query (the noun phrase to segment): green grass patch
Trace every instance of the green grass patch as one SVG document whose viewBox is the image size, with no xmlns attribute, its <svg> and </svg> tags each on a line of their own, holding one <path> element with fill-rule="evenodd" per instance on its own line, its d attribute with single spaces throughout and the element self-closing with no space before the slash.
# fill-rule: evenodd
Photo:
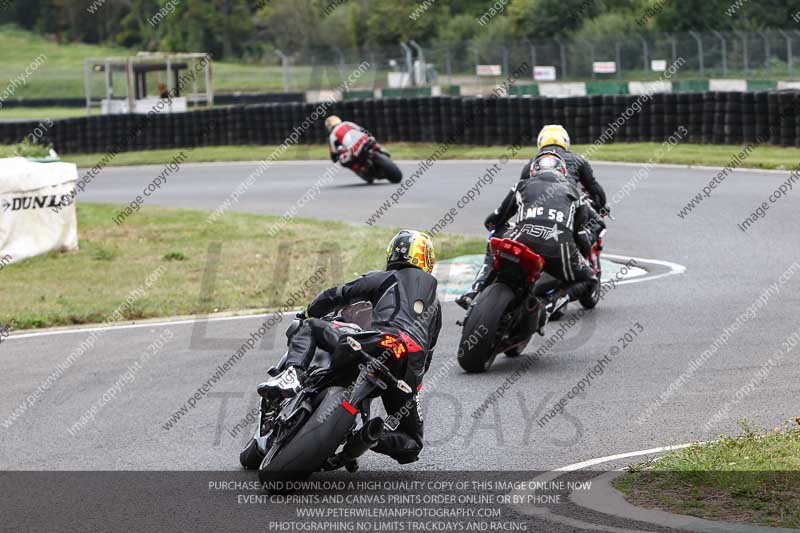
<svg viewBox="0 0 800 533">
<path fill-rule="evenodd" d="M 17 156 L 32 158 L 45 158 L 49 157 L 50 150 L 53 148 L 52 145 L 43 145 L 37 142 L 32 142 L 27 138 L 15 145 L 0 145 L 0 157 L 19 157 Z"/>
<path fill-rule="evenodd" d="M 86 116 L 86 107 L 9 107 L 0 109 L 0 119 L 9 120 L 32 120 L 53 119 L 70 118 Z M 98 114 L 96 108 L 93 113 Z"/>
<path fill-rule="evenodd" d="M 659 150 L 662 145 L 658 143 L 619 143 L 601 146 L 592 152 L 592 161 L 648 162 L 693 165 L 701 165 L 725 167 L 742 147 L 727 145 L 677 145 L 669 151 Z M 243 145 L 239 146 L 224 146 L 199 147 L 186 154 L 188 162 L 244 161 L 263 160 L 279 149 L 276 145 Z M 752 151 L 747 159 L 741 163 L 740 167 L 785 170 L 796 168 L 800 163 L 800 148 L 786 147 L 762 146 Z M 165 164 L 171 161 L 179 149 L 164 149 L 135 152 L 122 152 L 111 161 L 111 166 L 154 164 Z M 497 159 L 507 150 L 503 146 L 452 145 L 440 158 L 445 159 Z M 395 160 L 424 160 L 431 156 L 439 145 L 432 143 L 393 143 L 386 146 Z M 282 153 L 278 160 L 327 160 L 329 156 L 325 145 L 292 145 Z M 104 155 L 99 154 L 65 154 L 62 158 L 83 168 L 93 167 Z M 531 156 L 537 151 L 534 145 L 519 153 L 520 158 Z M 589 146 L 577 145 L 572 148 L 577 153 L 582 153 Z M 0 154 L 9 153 L 10 147 L 0 145 Z M 657 157 L 653 154 L 666 152 Z"/>
<path fill-rule="evenodd" d="M 323 268 L 318 282 L 300 300 L 299 307 L 323 289 L 385 266 L 385 246 L 395 231 L 388 228 L 365 228 L 337 222 L 297 219 L 281 229 L 276 237 L 269 237 L 268 231 L 279 217 L 228 213 L 213 224 L 207 224 L 208 211 L 144 207 L 119 227 L 111 221 L 123 205 L 78 204 L 79 251 L 70 253 L 51 253 L 4 267 L 0 272 L 0 323 L 13 326 L 14 330 L 104 322 L 135 290 L 146 289 L 123 313 L 126 320 L 251 309 L 278 309 L 318 269 Z M 444 259 L 468 253 L 482 253 L 486 243 L 482 239 L 442 234 L 434 238 L 438 257 Z M 160 268 L 162 272 L 149 288 L 145 287 L 145 279 Z M 203 277 L 213 282 L 213 291 L 202 292 Z"/>
<path fill-rule="evenodd" d="M 741 423 L 744 433 L 735 437 L 722 437 L 713 443 L 693 446 L 669 454 L 656 461 L 630 466 L 628 472 L 614 481 L 614 486 L 625 494 L 628 501 L 636 505 L 715 520 L 775 527 L 800 528 L 800 428 L 795 424 L 784 429 L 776 428 L 771 432 L 754 430 L 749 424 Z"/>
</svg>

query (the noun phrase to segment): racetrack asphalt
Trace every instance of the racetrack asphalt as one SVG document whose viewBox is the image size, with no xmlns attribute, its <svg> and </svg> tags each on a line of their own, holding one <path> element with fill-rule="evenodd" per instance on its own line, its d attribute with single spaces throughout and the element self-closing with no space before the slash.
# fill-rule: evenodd
<svg viewBox="0 0 800 533">
<path fill-rule="evenodd" d="M 798 415 L 796 398 L 800 397 L 800 368 L 793 353 L 785 356 L 761 379 L 756 372 L 798 327 L 800 268 L 702 365 L 690 364 L 800 257 L 797 215 L 800 191 L 793 191 L 770 207 L 766 216 L 744 233 L 736 226 L 788 177 L 788 172 L 736 170 L 683 220 L 676 214 L 718 172 L 714 169 L 661 166 L 655 167 L 614 206 L 605 245 L 607 253 L 675 262 L 687 268 L 683 274 L 617 287 L 542 358 L 538 359 L 480 418 L 470 414 L 516 370 L 520 360 L 499 357 L 488 373 L 470 376 L 451 363 L 457 351 L 463 312 L 452 302 L 444 304 L 444 326 L 429 375 L 443 375 L 422 394 L 426 446 L 418 462 L 404 467 L 373 453 L 361 459 L 362 472 L 377 470 L 550 470 L 587 459 L 670 444 L 709 439 L 737 431 L 736 419 L 749 418 L 770 428 Z M 232 438 L 229 431 L 255 403 L 255 385 L 284 352 L 283 326 L 227 373 L 171 430 L 162 426 L 264 320 L 262 316 L 209 322 L 205 334 L 192 323 L 151 325 L 108 331 L 9 427 L 1 427 L 0 465 L 6 470 L 239 470 L 238 451 L 251 428 Z M 0 346 L 1 421 L 7 418 L 89 334 L 77 330 L 66 333 L 6 339 Z M 377 223 L 427 230 L 479 180 L 496 161 L 438 161 Z M 253 163 L 185 164 L 146 204 L 215 209 L 257 165 Z M 344 169 L 298 212 L 300 216 L 362 224 L 398 186 L 385 183 L 367 185 Z M 281 215 L 314 184 L 330 164 L 325 162 L 275 163 L 231 208 L 240 211 Z M 105 168 L 77 201 L 128 203 L 162 170 L 160 166 Z M 444 231 L 483 236 L 482 221 L 517 178 L 523 161 L 509 161 Z M 140 356 L 154 338 L 169 329 L 172 338 L 84 428 L 71 435 L 67 431 Z M 635 164 L 596 163 L 595 172 L 611 199 L 643 167 Z M 569 399 L 564 412 L 540 427 L 536 423 L 614 347 L 620 350 L 577 398 Z M 727 417 L 707 428 L 703 426 L 755 378 L 756 386 L 730 407 Z M 685 378 L 645 420 L 639 417 L 683 374 Z M 416 170 L 417 162 L 400 161 L 405 176 Z M 632 328 L 642 331 L 629 343 L 619 339 Z M 535 336 L 525 353 L 532 354 L 545 340 Z"/>
</svg>

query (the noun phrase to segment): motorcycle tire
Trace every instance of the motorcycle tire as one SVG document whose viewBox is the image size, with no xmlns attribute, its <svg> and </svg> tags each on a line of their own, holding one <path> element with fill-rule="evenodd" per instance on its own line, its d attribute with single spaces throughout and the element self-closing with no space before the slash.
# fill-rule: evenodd
<svg viewBox="0 0 800 533">
<path fill-rule="evenodd" d="M 267 491 L 273 493 L 281 493 L 292 492 L 291 487 L 285 487 L 286 482 L 301 481 L 306 479 L 314 472 L 318 471 L 329 457 L 333 455 L 355 423 L 355 417 L 346 410 L 342 404 L 346 390 L 342 387 L 331 387 L 323 393 L 323 397 L 316 408 L 306 420 L 304 424 L 288 441 L 277 444 L 280 448 L 274 452 L 266 455 L 259 467 L 259 479 Z"/>
<path fill-rule="evenodd" d="M 482 291 L 476 299 L 465 321 L 459 346 L 458 357 L 459 364 L 466 372 L 473 373 L 485 372 L 492 364 L 496 355 L 495 351 L 497 331 L 500 325 L 500 321 L 509 305 L 514 298 L 514 294 L 510 287 L 502 283 L 494 283 Z"/>
<path fill-rule="evenodd" d="M 243 468 L 250 470 L 258 469 L 265 456 L 259 449 L 255 438 L 251 438 L 247 445 L 240 451 L 240 463 Z"/>
<path fill-rule="evenodd" d="M 398 166 L 387 156 L 378 152 L 373 155 L 373 164 L 377 167 L 379 176 L 393 183 L 399 183 L 402 179 L 402 173 Z"/>
</svg>

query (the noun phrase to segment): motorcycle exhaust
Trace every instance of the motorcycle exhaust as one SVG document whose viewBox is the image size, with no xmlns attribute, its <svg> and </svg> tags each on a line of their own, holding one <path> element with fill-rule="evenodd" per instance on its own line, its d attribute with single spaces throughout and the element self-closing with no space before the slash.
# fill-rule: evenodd
<svg viewBox="0 0 800 533">
<path fill-rule="evenodd" d="M 341 458 L 348 461 L 352 461 L 363 455 L 366 451 L 375 446 L 382 435 L 384 426 L 384 421 L 380 418 L 373 418 L 357 433 L 348 440 L 340 454 Z"/>
<path fill-rule="evenodd" d="M 535 296 L 528 297 L 524 304 L 524 309 L 525 311 L 521 319 L 520 328 L 522 336 L 525 336 L 531 335 L 539 329 L 541 319 L 541 315 L 544 311 L 540 302 Z"/>
</svg>

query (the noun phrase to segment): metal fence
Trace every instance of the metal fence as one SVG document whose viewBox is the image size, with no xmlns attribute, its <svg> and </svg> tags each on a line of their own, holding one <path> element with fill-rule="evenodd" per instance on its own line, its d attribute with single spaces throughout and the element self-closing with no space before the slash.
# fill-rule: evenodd
<svg viewBox="0 0 800 533">
<path fill-rule="evenodd" d="M 507 77 L 522 65 L 527 65 L 530 69 L 525 78 L 532 79 L 534 65 L 554 67 L 558 81 L 647 80 L 657 79 L 663 71 L 653 68 L 652 60 L 662 60 L 670 64 L 681 57 L 686 63 L 674 77 L 684 79 L 731 78 L 757 80 L 796 79 L 800 74 L 800 63 L 796 53 L 800 50 L 800 30 L 775 30 L 758 32 L 726 32 L 659 34 L 616 36 L 601 40 L 559 38 L 498 43 L 475 41 L 423 47 L 412 41 L 385 48 L 342 49 L 330 48 L 293 51 L 276 51 L 276 59 L 282 67 L 284 91 L 333 88 L 341 83 L 354 68 L 364 60 L 370 63 L 370 74 L 361 77 L 354 89 L 369 89 L 387 87 L 390 73 L 406 75 L 411 86 L 438 84 L 481 84 L 481 78 L 476 73 L 478 64 L 499 66 L 497 77 Z M 593 68 L 594 62 L 615 62 L 615 73 L 599 73 Z"/>
</svg>

